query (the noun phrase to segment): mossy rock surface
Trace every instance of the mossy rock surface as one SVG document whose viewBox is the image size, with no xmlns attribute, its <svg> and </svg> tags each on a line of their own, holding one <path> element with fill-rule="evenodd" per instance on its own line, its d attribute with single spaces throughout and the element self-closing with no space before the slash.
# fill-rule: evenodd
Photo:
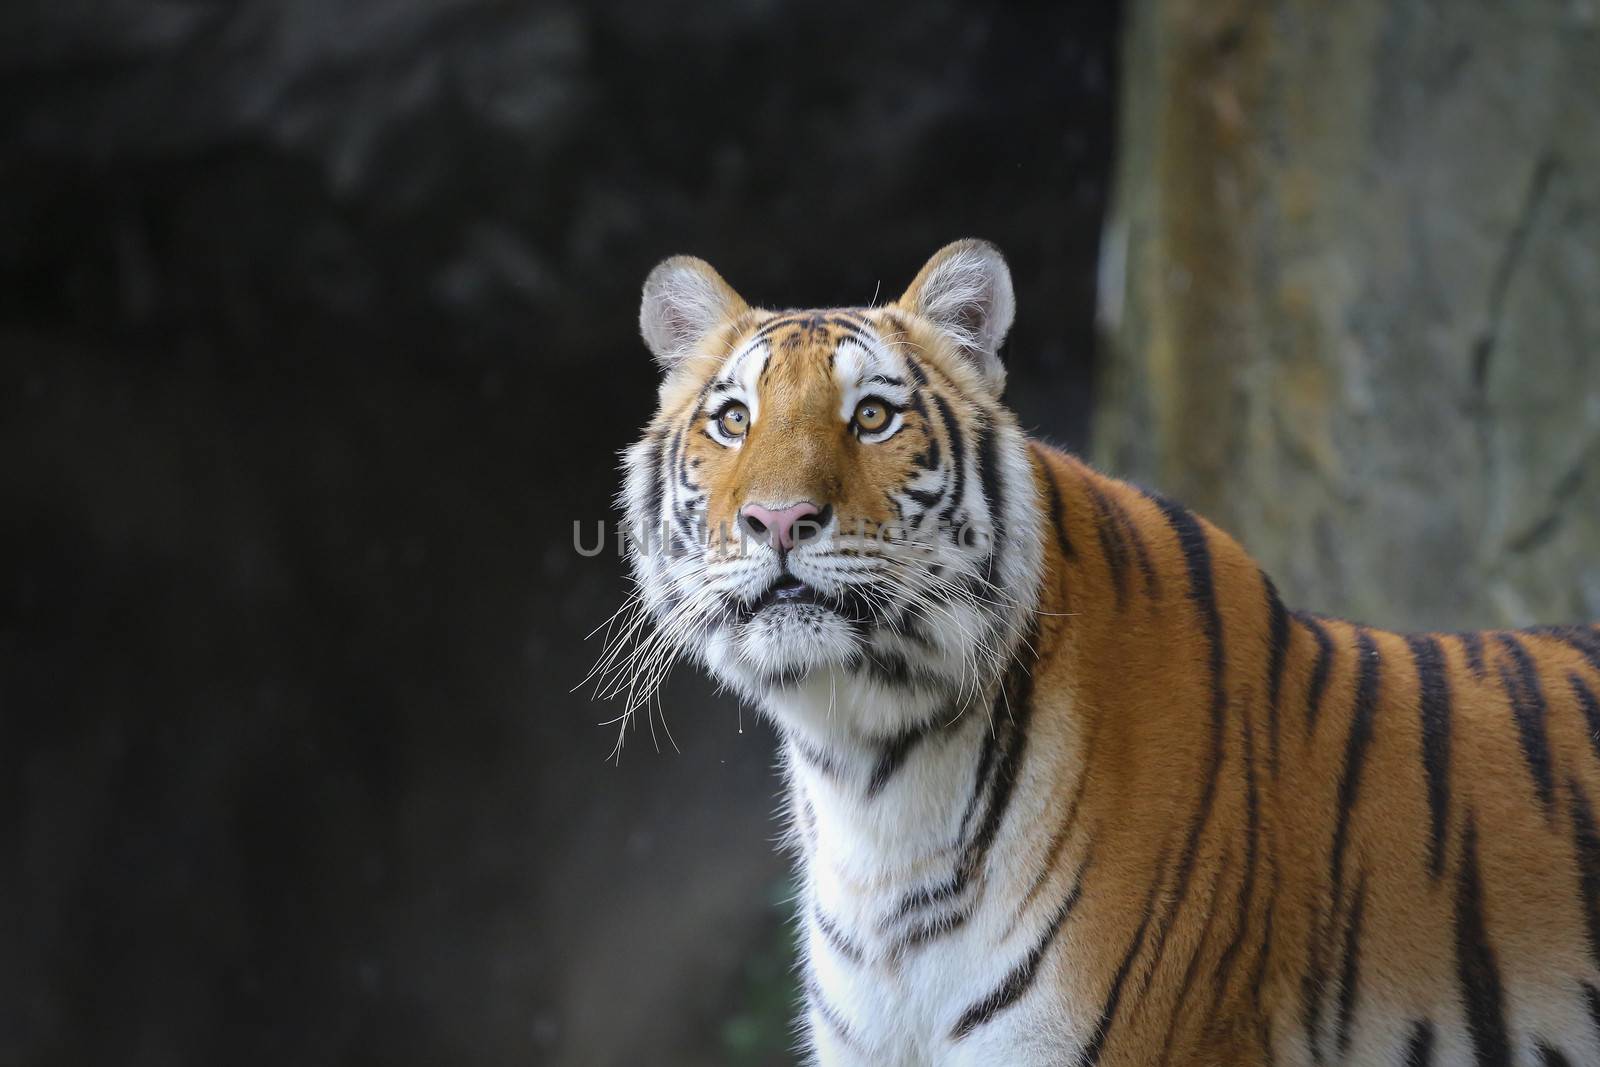
<svg viewBox="0 0 1600 1067">
<path fill-rule="evenodd" d="M 1600 253 L 1600 16 L 1592 7 L 1548 0 L 1512 5 L 1472 1 L 1442 6 L 1360 0 L 1331 9 L 1295 0 L 1209 4 L 1163 0 L 1131 8 L 1125 45 L 1119 176 L 1104 243 L 1101 313 L 1106 345 L 1093 451 L 1106 468 L 1168 490 L 1240 537 L 1299 606 L 1383 624 L 1422 629 L 1600 619 Z"/>
</svg>

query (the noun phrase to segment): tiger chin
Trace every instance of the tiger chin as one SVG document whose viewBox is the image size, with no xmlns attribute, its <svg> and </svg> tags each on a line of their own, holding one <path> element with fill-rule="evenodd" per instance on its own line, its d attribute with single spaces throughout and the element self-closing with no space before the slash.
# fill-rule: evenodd
<svg viewBox="0 0 1600 1067">
<path fill-rule="evenodd" d="M 766 715 L 779 733 L 803 929 L 802 1042 L 819 1064 L 1286 1065 L 1600 1064 L 1600 629 L 1579 627 L 1455 634 L 1400 634 L 1289 609 L 1240 544 L 1171 500 L 1105 476 L 1022 433 L 1001 399 L 1006 375 L 998 353 L 1015 311 L 1009 271 L 992 245 L 963 240 L 938 251 L 892 305 L 796 311 L 753 309 L 703 260 L 667 259 L 646 280 L 639 325 L 662 371 L 659 412 L 625 458 L 624 508 L 635 537 L 628 552 L 649 633 L 619 662 L 639 707 L 673 657 L 692 657 Z"/>
</svg>

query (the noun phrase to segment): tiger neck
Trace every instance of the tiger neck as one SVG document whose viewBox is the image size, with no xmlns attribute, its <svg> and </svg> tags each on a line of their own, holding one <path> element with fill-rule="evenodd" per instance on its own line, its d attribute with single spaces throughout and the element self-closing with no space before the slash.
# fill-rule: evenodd
<svg viewBox="0 0 1600 1067">
<path fill-rule="evenodd" d="M 900 710 L 906 727 L 890 734 L 868 735 L 845 725 L 861 713 L 853 693 L 842 698 L 835 694 L 830 716 L 783 714 L 784 759 L 801 853 L 809 864 L 824 864 L 843 882 L 863 888 L 889 888 L 916 881 L 925 871 L 938 869 L 959 842 L 965 794 L 959 783 L 970 779 L 987 735 L 990 703 L 995 684 L 986 692 L 956 701 L 954 694 L 912 694 L 904 698 Z"/>
<path fill-rule="evenodd" d="M 974 690 L 906 691 L 893 709 L 904 726 L 888 734 L 863 732 L 857 724 L 886 716 L 883 691 L 835 679 L 810 692 L 804 687 L 768 699 L 769 709 L 781 728 L 795 842 L 814 899 L 842 915 L 924 895 L 965 897 L 979 874 L 999 828 L 994 815 L 1006 807 L 994 794 L 1015 785 L 1026 736 L 1035 633 L 1014 640 L 1005 670 Z"/>
</svg>

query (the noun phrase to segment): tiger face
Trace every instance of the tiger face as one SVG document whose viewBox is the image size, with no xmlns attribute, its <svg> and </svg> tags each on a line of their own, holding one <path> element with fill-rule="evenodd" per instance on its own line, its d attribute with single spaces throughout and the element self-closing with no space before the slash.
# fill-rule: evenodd
<svg viewBox="0 0 1600 1067">
<path fill-rule="evenodd" d="M 1010 275 L 993 247 L 970 240 L 949 246 L 934 257 L 898 302 L 884 307 L 774 312 L 752 309 L 703 261 L 681 257 L 660 264 L 645 283 L 640 329 L 664 371 L 658 413 L 625 460 L 629 555 L 644 606 L 657 625 L 654 661 L 691 650 L 719 679 L 750 699 L 848 689 L 898 698 L 878 702 L 886 721 L 861 727 L 892 729 L 904 705 L 987 680 L 1012 644 L 1034 588 L 1039 553 L 1024 440 L 998 399 L 1005 375 L 995 353 L 1012 319 Z"/>
</svg>

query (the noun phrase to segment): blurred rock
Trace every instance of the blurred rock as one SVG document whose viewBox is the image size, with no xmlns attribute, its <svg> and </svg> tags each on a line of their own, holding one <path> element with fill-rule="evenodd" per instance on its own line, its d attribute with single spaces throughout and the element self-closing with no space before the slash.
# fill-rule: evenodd
<svg viewBox="0 0 1600 1067">
<path fill-rule="evenodd" d="M 603 5 L 446 0 L 12 0 L 0 9 L 0 770 L 14 794 L 0 818 L 0 895 L 16 917 L 0 947 L 0 1063 L 159 1065 L 763 1065 L 787 1061 L 790 985 L 770 730 L 686 668 L 662 699 L 680 754 L 641 723 L 619 768 L 606 762 L 616 710 L 570 690 L 598 654 L 584 639 L 626 594 L 616 556 L 576 557 L 571 526 L 609 517 L 619 450 L 649 417 L 658 380 L 635 325 L 639 284 L 654 261 L 677 251 L 706 255 L 753 300 L 798 304 L 891 298 L 939 244 L 970 233 L 991 237 L 1012 259 L 1022 312 L 1007 351 L 1015 398 L 1029 424 L 1070 443 L 1084 439 L 1092 345 L 1093 270 L 1109 151 L 1113 10 L 1104 4 L 996 13 L 943 0 L 901 6 L 788 0 L 631 0 Z"/>
<path fill-rule="evenodd" d="M 1103 245 L 1101 319 L 1110 343 L 1095 437 L 1097 457 L 1118 473 L 1143 479 L 1180 497 L 1243 539 L 1299 606 L 1400 626 L 1452 627 L 1600 619 L 1600 114 L 1600 9 L 1566 0 L 1438 5 L 1361 0 L 1332 9 L 1308 2 L 1154 0 L 1137 6 L 1126 32 L 1116 198 Z"/>
</svg>

